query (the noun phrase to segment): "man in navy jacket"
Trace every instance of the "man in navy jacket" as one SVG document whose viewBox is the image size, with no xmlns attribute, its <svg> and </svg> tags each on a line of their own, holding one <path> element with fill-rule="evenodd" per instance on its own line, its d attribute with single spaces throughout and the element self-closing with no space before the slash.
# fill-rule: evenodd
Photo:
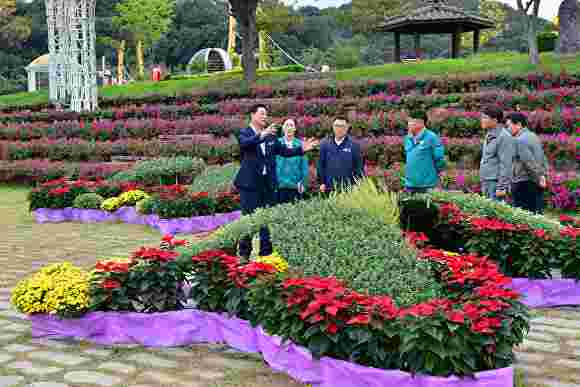
<svg viewBox="0 0 580 387">
<path fill-rule="evenodd" d="M 334 136 L 331 138 L 322 142 L 320 149 L 320 156 L 318 166 L 318 177 L 320 184 L 320 192 L 326 192 L 354 184 L 356 178 L 362 178 L 364 175 L 364 168 L 361 153 L 360 145 L 352 141 L 351 137 L 347 135 L 349 126 L 346 120 L 342 118 L 336 118 L 333 123 Z"/>
<path fill-rule="evenodd" d="M 266 128 L 267 110 L 266 105 L 258 104 L 251 108 L 250 113 L 251 119 L 250 126 L 241 130 L 238 137 L 240 148 L 241 167 L 233 183 L 240 192 L 240 203 L 243 215 L 251 214 L 258 208 L 268 207 L 275 204 L 276 200 L 275 190 L 277 186 L 276 165 L 276 156 L 290 157 L 302 155 L 317 145 L 317 141 L 311 140 L 304 141 L 302 148 L 287 148 L 277 140 L 275 125 L 271 125 Z M 240 255 L 249 257 L 251 250 L 251 238 L 247 236 L 240 240 Z M 264 240 L 262 233 L 266 231 L 260 230 L 260 240 Z"/>
</svg>

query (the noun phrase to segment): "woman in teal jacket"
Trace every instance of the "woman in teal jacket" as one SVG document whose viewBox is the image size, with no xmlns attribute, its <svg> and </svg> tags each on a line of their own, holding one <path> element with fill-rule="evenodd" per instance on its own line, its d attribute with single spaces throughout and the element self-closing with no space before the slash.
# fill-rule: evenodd
<svg viewBox="0 0 580 387">
<path fill-rule="evenodd" d="M 297 156 L 286 158 L 277 156 L 276 161 L 278 187 L 278 199 L 279 203 L 287 203 L 301 198 L 307 187 L 309 173 L 307 156 Z M 296 129 L 295 122 L 291 119 L 287 119 L 283 125 L 284 136 L 279 139 L 280 143 L 290 148 L 301 147 L 301 142 L 295 137 Z"/>
</svg>

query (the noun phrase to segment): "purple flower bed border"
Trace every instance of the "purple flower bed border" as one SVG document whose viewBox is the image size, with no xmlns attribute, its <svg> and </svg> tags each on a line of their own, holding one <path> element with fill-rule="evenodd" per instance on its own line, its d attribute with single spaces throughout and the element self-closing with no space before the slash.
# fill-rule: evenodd
<svg viewBox="0 0 580 387">
<path fill-rule="evenodd" d="M 573 279 L 549 279 L 543 280 L 523 278 L 513 278 L 510 288 L 519 292 L 523 295 L 522 302 L 528 306 L 534 308 L 580 305 L 580 282 Z"/>
<path fill-rule="evenodd" d="M 169 234 L 174 235 L 180 233 L 189 234 L 210 231 L 232 222 L 240 218 L 242 212 L 238 211 L 223 214 L 219 214 L 208 216 L 202 216 L 189 218 L 163 219 L 156 215 L 139 215 L 134 207 L 122 207 L 113 212 L 108 212 L 100 210 L 71 208 L 57 209 L 49 209 L 45 208 L 37 209 L 33 211 L 34 216 L 37 223 L 55 223 L 71 221 L 75 221 L 85 223 L 108 222 L 113 222 L 118 221 L 129 224 L 140 224 L 147 225 L 159 230 L 163 234 Z"/>
<path fill-rule="evenodd" d="M 272 369 L 286 373 L 299 382 L 319 387 L 375 387 L 395 385 L 403 387 L 508 387 L 513 386 L 513 368 L 510 367 L 477 373 L 474 378 L 415 376 L 401 371 L 376 369 L 326 357 L 317 360 L 304 348 L 289 342 L 284 342 L 280 337 L 267 335 L 261 327 L 252 327 L 248 321 L 230 317 L 226 315 L 189 309 L 180 311 L 150 314 L 139 313 L 93 312 L 78 319 L 62 319 L 53 315 L 40 314 L 30 316 L 33 337 L 68 337 L 79 338 L 103 345 L 124 344 L 140 344 L 145 346 L 162 347 L 183 346 L 198 343 L 224 343 L 242 352 L 261 353 Z M 151 332 L 160 332 L 156 335 L 151 335 Z"/>
</svg>

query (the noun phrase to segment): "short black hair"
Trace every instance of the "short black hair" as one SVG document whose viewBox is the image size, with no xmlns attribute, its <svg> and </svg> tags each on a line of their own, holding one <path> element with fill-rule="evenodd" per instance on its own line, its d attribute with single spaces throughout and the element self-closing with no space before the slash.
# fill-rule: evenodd
<svg viewBox="0 0 580 387">
<path fill-rule="evenodd" d="M 528 126 L 528 121 L 525 115 L 521 113 L 517 112 L 516 112 L 509 114 L 508 118 L 512 123 L 517 124 L 521 124 L 523 128 Z"/>
<path fill-rule="evenodd" d="M 335 116 L 333 120 L 333 122 L 338 121 L 336 120 L 341 120 L 346 122 L 347 123 L 348 123 L 348 119 L 344 116 Z"/>
<path fill-rule="evenodd" d="M 252 114 L 256 113 L 259 109 L 259 108 L 263 108 L 267 110 L 268 110 L 268 107 L 264 104 L 254 104 L 256 105 L 252 105 L 248 112 L 248 114 Z"/>
<path fill-rule="evenodd" d="M 503 122 L 504 118 L 504 114 L 502 109 L 497 106 L 493 105 L 488 105 L 490 106 L 486 106 L 483 110 L 482 113 L 488 116 L 492 119 L 497 121 L 498 122 Z"/>
<path fill-rule="evenodd" d="M 426 112 L 423 110 L 416 109 L 409 112 L 408 115 L 410 119 L 419 120 L 425 121 L 425 123 L 428 119 Z"/>
</svg>

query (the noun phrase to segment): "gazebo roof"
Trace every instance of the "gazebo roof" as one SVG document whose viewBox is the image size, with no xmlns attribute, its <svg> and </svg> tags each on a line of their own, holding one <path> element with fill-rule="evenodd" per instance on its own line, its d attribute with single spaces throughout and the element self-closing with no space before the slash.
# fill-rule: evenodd
<svg viewBox="0 0 580 387">
<path fill-rule="evenodd" d="M 26 67 L 27 70 L 34 70 L 39 72 L 48 71 L 49 59 L 49 54 L 45 54 L 35 59 L 27 66 Z"/>
<path fill-rule="evenodd" d="M 386 32 L 415 33 L 431 33 L 435 34 L 440 33 L 454 33 L 459 26 L 463 32 L 466 32 L 483 29 L 493 28 L 495 24 L 492 20 L 467 12 L 463 9 L 447 5 L 444 0 L 424 0 L 424 5 L 412 10 L 405 14 L 387 18 L 377 26 L 376 30 Z"/>
</svg>

